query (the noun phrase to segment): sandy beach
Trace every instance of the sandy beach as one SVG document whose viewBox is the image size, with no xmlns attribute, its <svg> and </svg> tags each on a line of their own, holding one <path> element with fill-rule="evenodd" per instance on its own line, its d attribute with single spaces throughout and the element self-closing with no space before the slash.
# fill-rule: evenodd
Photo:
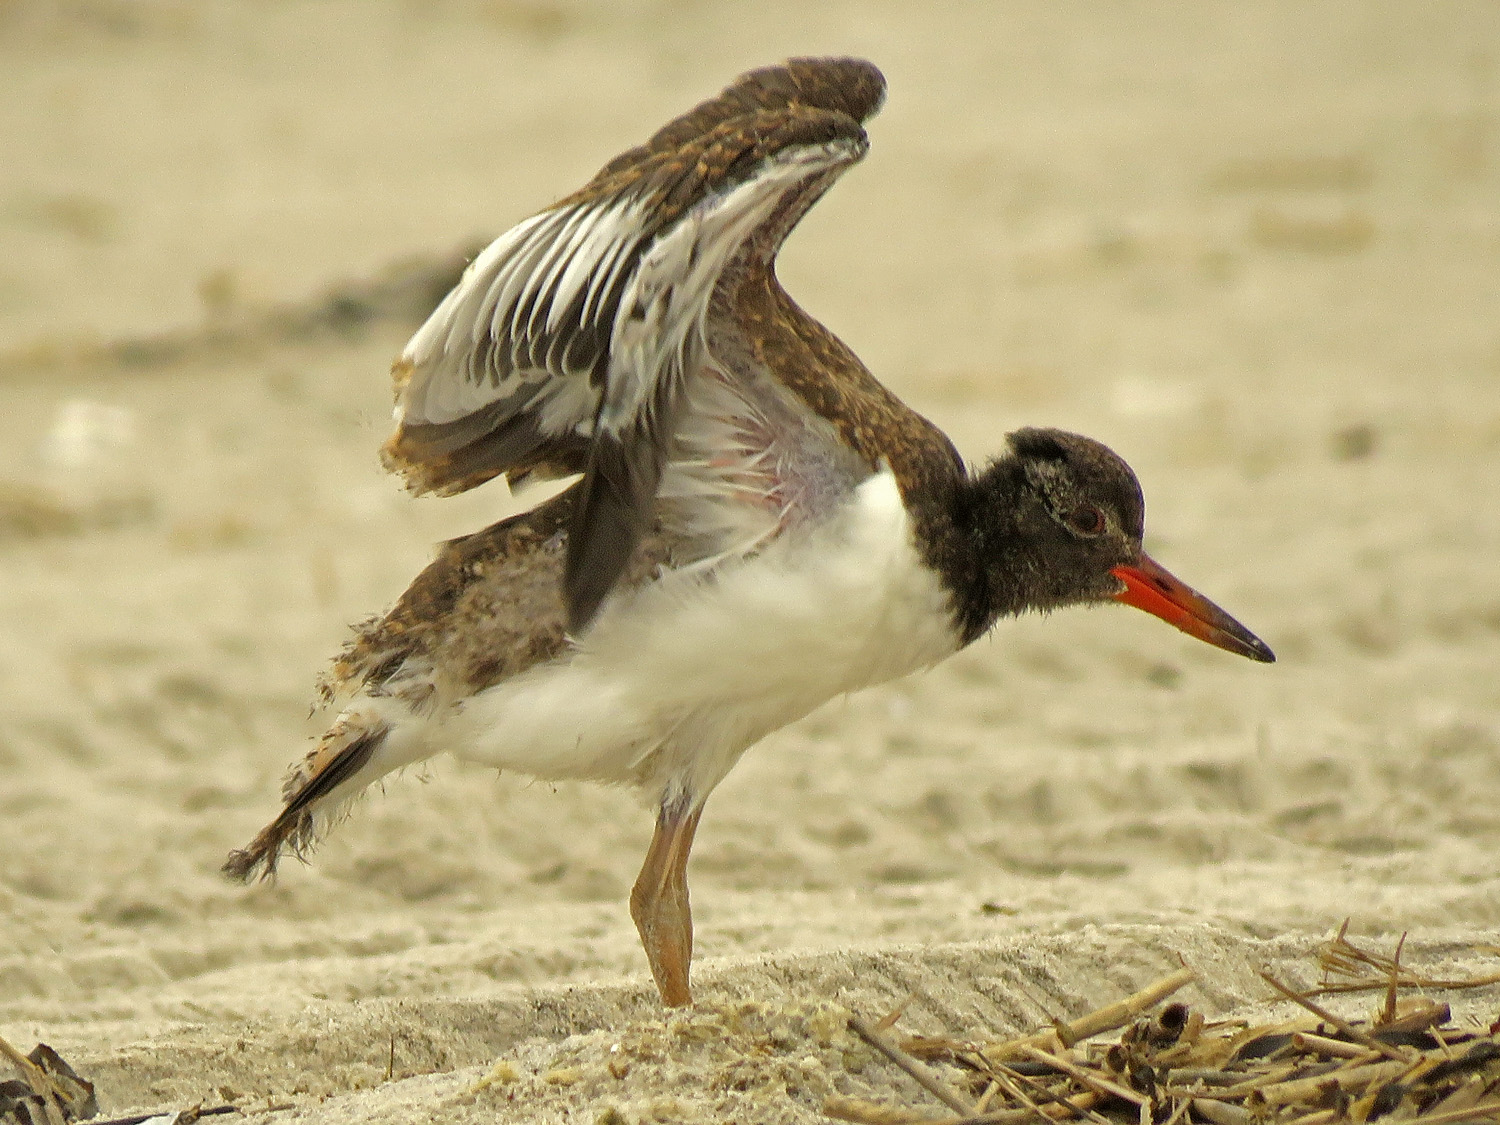
<svg viewBox="0 0 1500 1125">
<path fill-rule="evenodd" d="M 1201 978 L 1183 997 L 1214 1015 L 1280 1013 L 1256 969 L 1311 982 L 1310 950 L 1337 927 L 1438 970 L 1495 972 L 1500 886 L 1500 8 L 1484 3 L 802 3 L 322 0 L 14 0 L 0 4 L 0 733 L 0 1035 L 25 1050 L 44 1040 L 96 1083 L 105 1116 L 233 1101 L 273 1122 L 819 1120 L 828 1093 L 882 1096 L 895 1079 L 849 1051 L 843 1013 L 882 1014 L 912 996 L 903 1029 L 1017 1032 L 1109 1002 L 1186 962 Z M 1118 607 L 1013 621 L 929 674 L 833 703 L 754 748 L 709 802 L 693 858 L 697 1009 L 663 1014 L 625 905 L 653 820 L 630 792 L 534 782 L 441 759 L 374 792 L 308 865 L 251 890 L 224 881 L 218 866 L 277 809 L 280 773 L 323 725 L 307 714 L 317 678 L 356 622 L 391 605 L 439 542 L 516 510 L 502 483 L 448 500 L 410 499 L 377 463 L 390 412 L 389 361 L 474 247 L 581 184 L 600 165 L 744 70 L 798 53 L 868 56 L 891 83 L 869 154 L 795 232 L 780 260 L 785 287 L 978 463 L 1021 424 L 1056 425 L 1098 437 L 1130 460 L 1146 489 L 1149 552 L 1267 639 L 1279 663 L 1253 666 Z M 1496 1019 L 1500 987 L 1448 995 L 1461 1019 Z"/>
</svg>

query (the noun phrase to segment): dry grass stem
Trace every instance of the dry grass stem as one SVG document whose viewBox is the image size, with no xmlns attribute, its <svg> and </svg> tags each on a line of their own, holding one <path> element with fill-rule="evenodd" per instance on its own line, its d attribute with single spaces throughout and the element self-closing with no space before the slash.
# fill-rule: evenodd
<svg viewBox="0 0 1500 1125">
<path fill-rule="evenodd" d="M 1284 1082 L 1297 1072 L 1298 1068 L 1297 1064 L 1289 1064 L 1258 1074 L 1234 1085 L 1215 1090 L 1215 1096 L 1220 1099 L 1236 1099 L 1245 1098 L 1268 1086 Z"/>
<path fill-rule="evenodd" d="M 1001 1073 L 996 1076 L 1007 1092 L 1025 1107 L 1031 1119 L 1044 1123 L 1065 1119 L 1065 1115 L 1075 1118 L 1089 1118 L 1104 1125 L 1110 1125 L 1107 1119 L 1094 1112 L 1091 1104 L 1086 1104 L 1080 1099 L 1072 1099 L 1054 1092 L 1007 1068 L 1002 1068 Z M 1034 1097 L 1027 1094 L 1027 1087 L 1033 1092 Z"/>
<path fill-rule="evenodd" d="M 1328 1125 L 1344 1116 L 1343 1111 L 1336 1109 L 1328 1109 L 1315 1112 L 1296 1118 L 1287 1125 Z"/>
<path fill-rule="evenodd" d="M 1023 1046 L 1021 1052 L 1035 1061 L 1042 1062 L 1074 1078 L 1088 1087 L 1102 1094 L 1107 1094 L 1138 1105 L 1148 1104 L 1148 1099 L 1137 1092 L 1089 1071 L 1067 1060 L 1034 1047 Z"/>
<path fill-rule="evenodd" d="M 992 1079 L 991 1086 L 997 1088 L 1003 1087 L 1014 1098 L 1022 1104 L 1040 1122 L 1046 1123 L 1052 1119 L 1041 1109 L 1038 1104 L 1029 1097 L 1022 1085 L 1002 1075 Z M 982 1113 L 987 1107 L 982 1099 L 977 1109 Z"/>
<path fill-rule="evenodd" d="M 1397 997 L 1400 980 L 1400 957 L 1407 935 L 1403 932 L 1392 957 L 1388 979 L 1385 1002 L 1379 1024 L 1383 1026 L 1392 1023 L 1396 1018 Z M 1347 928 L 1347 918 L 1343 928 Z"/>
<path fill-rule="evenodd" d="M 904 1000 L 873 1025 L 879 1032 L 884 1032 L 893 1027 L 916 997 L 916 993 L 910 993 Z"/>
<path fill-rule="evenodd" d="M 1297 1050 L 1327 1057 L 1349 1059 L 1365 1059 L 1374 1053 L 1368 1047 L 1307 1032 L 1297 1032 L 1292 1035 L 1292 1044 Z"/>
<path fill-rule="evenodd" d="M 1455 1122 L 1465 1121 L 1500 1120 L 1500 1099 L 1462 1109 L 1423 1115 L 1411 1119 L 1402 1125 L 1448 1125 Z"/>
<path fill-rule="evenodd" d="M 1265 1085 L 1247 1095 L 1247 1103 L 1251 1105 L 1281 1106 L 1313 1101 L 1333 1088 L 1349 1092 L 1361 1090 L 1375 1083 L 1397 1078 L 1410 1069 L 1411 1064 L 1404 1059 L 1335 1070 L 1305 1078 Z"/>
<path fill-rule="evenodd" d="M 1035 1103 L 1025 1099 L 1024 1094 L 1017 1098 L 1025 1104 L 1034 1108 L 1043 1120 L 1052 1120 L 1061 1114 L 1047 1113 L 1048 1109 L 1066 1110 L 1075 1118 L 1087 1117 L 1097 1122 L 1109 1125 L 1108 1120 L 1093 1110 L 1093 1105 L 1099 1098 L 1098 1091 L 1088 1091 L 1078 1098 L 1070 1098 L 1062 1093 L 1051 1091 L 1005 1064 L 984 1060 L 986 1065 L 998 1080 L 1004 1078 L 1011 1086 L 1029 1088 L 1036 1097 Z"/>
<path fill-rule="evenodd" d="M 951 1125 L 956 1119 L 950 1116 L 938 1118 L 901 1108 L 888 1106 L 863 1099 L 830 1094 L 825 1100 L 822 1109 L 825 1115 L 839 1120 L 853 1122 L 859 1125 Z"/>
<path fill-rule="evenodd" d="M 0 1037 L 0 1054 L 19 1070 L 23 1078 L 38 1096 L 54 1098 L 60 1101 L 65 1098 L 65 1094 L 53 1079 L 41 1068 L 2 1037 Z"/>
<path fill-rule="evenodd" d="M 1455 979 L 1430 977 L 1402 968 L 1399 963 L 1400 946 L 1394 956 L 1388 957 L 1356 946 L 1347 939 L 1347 919 L 1337 934 L 1320 948 L 1317 959 L 1324 975 L 1323 983 L 1307 995 L 1318 995 L 1362 991 L 1390 990 L 1393 980 L 1397 988 L 1419 988 L 1437 990 L 1470 989 L 1500 984 L 1500 972 Z M 1500 948 L 1480 947 L 1477 952 L 1500 953 Z M 1350 979 L 1335 981 L 1329 978 L 1336 975 Z"/>
<path fill-rule="evenodd" d="M 961 1115 L 973 1116 L 973 1105 L 960 1097 L 927 1067 L 888 1041 L 877 1031 L 857 1015 L 849 1018 L 849 1027 L 915 1080 L 934 1096 Z"/>
<path fill-rule="evenodd" d="M 1228 1102 L 1202 1098 L 1193 1098 L 1191 1104 L 1193 1110 L 1213 1125 L 1250 1125 L 1253 1116 L 1242 1107 Z"/>
<path fill-rule="evenodd" d="M 985 1053 L 991 1057 L 1003 1059 L 1027 1046 L 1045 1048 L 1055 1045 L 1067 1047 L 1126 1025 L 1170 996 L 1195 979 L 1194 971 L 1185 967 L 1164 977 L 1122 1000 L 1106 1006 L 1061 1026 L 1062 1035 L 1056 1028 L 988 1048 Z"/>
<path fill-rule="evenodd" d="M 905 1045 L 922 1059 L 943 1059 L 967 1071 L 968 1094 L 983 1093 L 978 1106 L 959 1117 L 940 1119 L 941 1125 L 1050 1125 L 1086 1119 L 1093 1125 L 1380 1125 L 1450 1125 L 1500 1121 L 1500 1023 L 1454 1027 L 1448 1004 L 1408 992 L 1423 976 L 1403 960 L 1404 942 L 1390 958 L 1360 949 L 1341 931 L 1318 955 L 1327 973 L 1331 964 L 1378 980 L 1384 993 L 1370 1018 L 1341 1018 L 1269 975 L 1260 974 L 1280 994 L 1307 1013 L 1278 1023 L 1212 1022 L 1180 1002 L 1164 1002 L 1194 975 L 1183 969 L 1127 998 L 1075 1020 L 1012 1039 L 986 1042 L 982 1037 L 939 1034 L 911 1038 Z M 852 1020 L 851 1027 L 951 1108 L 963 1099 L 917 1061 L 880 1038 L 880 1030 Z M 939 1124 L 915 1107 L 899 1112 L 871 1103 L 835 1103 L 829 1114 L 874 1125 Z M 1109 1039 L 1094 1038 L 1106 1030 L 1119 1030 Z"/>
<path fill-rule="evenodd" d="M 1288 999 L 1298 1004 L 1358 1042 L 1393 1060 L 1405 1061 L 1406 1057 L 1400 1050 L 1376 1039 L 1367 1033 L 1311 1001 L 1306 997 L 1280 982 L 1266 972 L 1261 972 L 1259 976 Z"/>
</svg>

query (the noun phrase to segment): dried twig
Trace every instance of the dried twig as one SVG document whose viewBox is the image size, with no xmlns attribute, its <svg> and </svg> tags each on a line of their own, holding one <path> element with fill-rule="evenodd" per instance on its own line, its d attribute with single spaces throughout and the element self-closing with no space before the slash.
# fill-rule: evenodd
<svg viewBox="0 0 1500 1125">
<path fill-rule="evenodd" d="M 874 1025 L 877 1031 L 884 1032 L 893 1027 L 916 997 L 916 993 L 912 992 Z"/>
<path fill-rule="evenodd" d="M 66 1091 L 40 1066 L 31 1059 L 21 1053 L 2 1037 L 0 1037 L 0 1053 L 21 1072 L 23 1080 L 30 1089 L 48 1125 L 65 1125 L 64 1108 L 70 1100 Z"/>
<path fill-rule="evenodd" d="M 1385 1034 L 1424 1031 L 1429 1031 L 1438 1025 L 1445 1023 L 1451 1018 L 1451 1007 L 1445 1003 L 1431 1003 L 1426 1006 L 1412 1011 L 1381 1028 L 1381 1032 Z"/>
<path fill-rule="evenodd" d="M 1400 957 L 1407 936 L 1404 931 L 1399 940 L 1394 954 L 1391 960 L 1385 1003 L 1378 1023 L 1383 1026 L 1392 1023 L 1396 1018 L 1397 994 L 1400 982 Z"/>
<path fill-rule="evenodd" d="M 1406 1062 L 1408 1057 L 1396 1048 L 1382 1042 L 1318 1005 L 1277 980 L 1268 973 L 1261 971 L 1259 976 L 1288 999 L 1293 1001 L 1355 1040 L 1391 1059 Z"/>
<path fill-rule="evenodd" d="M 1360 1044 L 1347 1042 L 1322 1036 L 1309 1032 L 1295 1032 L 1291 1038 L 1292 1045 L 1301 1052 L 1336 1058 L 1351 1059 L 1365 1059 L 1372 1054 L 1371 1049 Z"/>
<path fill-rule="evenodd" d="M 1360 1090 L 1379 1082 L 1399 1077 L 1410 1067 L 1411 1063 L 1403 1059 L 1340 1069 L 1309 1077 L 1265 1085 L 1247 1095 L 1247 1103 L 1271 1106 L 1289 1105 L 1307 1101 L 1314 1101 L 1331 1086 L 1346 1091 Z"/>
<path fill-rule="evenodd" d="M 927 1067 L 889 1042 L 877 1031 L 857 1015 L 851 1015 L 848 1022 L 851 1029 L 909 1075 L 943 1103 L 961 1115 L 973 1116 L 973 1106 L 957 1094 Z"/>
<path fill-rule="evenodd" d="M 1488 1118 L 1500 1120 L 1500 1099 L 1466 1108 L 1418 1116 L 1408 1120 L 1402 1125 L 1446 1125 L 1451 1122 Z"/>
<path fill-rule="evenodd" d="M 1099 1009 L 1062 1026 L 1070 1045 L 1124 1026 L 1196 978 L 1194 971 L 1184 967 L 1122 1000 Z M 1024 1053 L 1023 1047 L 1048 1047 L 1063 1044 L 1057 1030 L 1049 1030 L 984 1048 L 986 1057 L 1002 1059 L 1016 1053 Z"/>
<path fill-rule="evenodd" d="M 1469 989 L 1500 984 L 1500 972 L 1468 978 L 1451 979 L 1430 977 L 1400 968 L 1399 963 L 1399 947 L 1396 957 L 1389 957 L 1360 948 L 1347 939 L 1347 918 L 1335 936 L 1320 948 L 1318 958 L 1324 974 L 1323 984 L 1305 994 L 1313 996 L 1346 992 L 1388 990 L 1393 978 L 1401 988 L 1449 989 Z M 1340 974 L 1353 979 L 1345 981 L 1330 981 L 1330 974 Z M 1489 952 L 1498 952 L 1494 947 L 1480 947 Z"/>
<path fill-rule="evenodd" d="M 1252 1120 L 1252 1115 L 1242 1107 L 1231 1103 L 1214 1099 L 1194 1098 L 1192 1102 L 1192 1109 L 1214 1125 L 1248 1125 Z"/>
<path fill-rule="evenodd" d="M 4 1038 L 0 1036 L 0 1055 L 4 1055 L 21 1073 L 24 1079 L 38 1096 L 54 1098 L 60 1103 L 66 1100 L 66 1094 L 47 1072 L 14 1047 Z"/>
<path fill-rule="evenodd" d="M 863 1125 L 950 1125 L 955 1119 L 951 1117 L 935 1118 L 906 1109 L 891 1107 L 863 1099 L 830 1094 L 824 1101 L 822 1111 L 826 1116 Z"/>
<path fill-rule="evenodd" d="M 1000 1071 L 992 1080 L 993 1084 L 1003 1088 L 1033 1114 L 1039 1122 L 1045 1123 L 1051 1120 L 1038 1104 L 1030 1098 L 1021 1084 Z"/>
<path fill-rule="evenodd" d="M 1342 932 L 1322 953 L 1327 971 L 1377 972 L 1385 995 L 1373 1018 L 1343 1020 L 1266 973 L 1262 979 L 1303 1010 L 1295 1020 L 1251 1027 L 1241 1021 L 1211 1022 L 1180 1004 L 1154 1007 L 1192 975 L 1185 971 L 1074 1022 L 1007 1041 L 985 1044 L 946 1034 L 903 1043 L 914 1055 L 946 1057 L 989 1080 L 981 1104 L 960 1118 L 938 1118 L 863 1102 L 836 1115 L 871 1125 L 1059 1125 L 1071 1118 L 1076 1125 L 1249 1125 L 1272 1120 L 1278 1125 L 1339 1125 L 1378 1118 L 1416 1125 L 1500 1122 L 1500 1028 L 1452 1027 L 1448 1005 L 1400 993 L 1423 978 L 1403 963 L 1404 943 L 1388 958 L 1358 948 Z M 935 1076 L 879 1038 L 880 1029 L 850 1025 L 950 1107 L 954 1103 L 932 1088 Z M 1113 1043 L 1087 1042 L 1102 1030 L 1125 1027 Z"/>
<path fill-rule="evenodd" d="M 1026 1087 L 1035 1092 L 1038 1101 L 1032 1102 L 1021 1095 L 1020 1100 L 1037 1111 L 1043 1120 L 1051 1120 L 1050 1116 L 1039 1105 L 1053 1104 L 1069 1110 L 1075 1118 L 1088 1117 L 1096 1122 L 1108 1125 L 1107 1120 L 1093 1110 L 1093 1102 L 1099 1100 L 1097 1093 L 1085 1093 L 1082 1097 L 1074 1098 L 1047 1089 L 1004 1063 L 986 1060 L 986 1065 L 992 1068 L 997 1078 L 1003 1076 L 1015 1087 Z M 1084 1104 L 1085 1097 L 1089 1099 L 1088 1104 Z"/>
<path fill-rule="evenodd" d="M 1110 1096 L 1116 1097 L 1138 1106 L 1149 1104 L 1149 1099 L 1130 1089 L 1083 1068 L 1065 1059 L 1031 1046 L 1022 1046 L 1022 1052 L 1036 1061 L 1043 1062 L 1074 1078 L 1088 1087 Z"/>
</svg>

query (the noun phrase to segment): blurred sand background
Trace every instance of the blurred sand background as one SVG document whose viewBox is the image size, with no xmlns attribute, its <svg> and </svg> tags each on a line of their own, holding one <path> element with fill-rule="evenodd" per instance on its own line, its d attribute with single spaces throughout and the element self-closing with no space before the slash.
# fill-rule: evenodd
<svg viewBox="0 0 1500 1125">
<path fill-rule="evenodd" d="M 312 0 L 0 0 L 0 1033 L 24 1049 L 42 1038 L 98 1083 L 106 1113 L 226 1100 L 294 1105 L 273 1120 L 594 1120 L 612 1105 L 628 1120 L 816 1120 L 823 1093 L 877 1086 L 808 1038 L 806 1014 L 832 1002 L 877 1015 L 911 993 L 910 1030 L 1009 1031 L 1109 1001 L 1186 960 L 1207 978 L 1187 999 L 1219 1013 L 1263 1008 L 1259 964 L 1307 981 L 1306 953 L 1338 922 L 1437 967 L 1479 960 L 1500 926 L 1500 13 L 1492 3 L 808 3 Z M 1119 609 L 1013 622 L 929 675 L 831 705 L 754 749 L 710 802 L 693 861 L 700 1014 L 664 1023 L 624 904 L 652 819 L 628 793 L 503 777 L 444 761 L 366 801 L 310 866 L 249 892 L 220 879 L 218 864 L 275 810 L 281 769 L 304 749 L 313 682 L 354 621 L 391 603 L 441 538 L 474 530 L 511 510 L 501 485 L 446 502 L 409 500 L 376 464 L 390 403 L 386 370 L 451 257 L 573 189 L 603 162 L 750 66 L 810 53 L 858 53 L 883 66 L 892 88 L 869 155 L 804 222 L 781 259 L 788 289 L 976 460 L 1021 423 L 1057 424 L 1102 438 L 1134 464 L 1148 494 L 1151 553 L 1265 636 L 1281 662 L 1255 667 Z M 734 1082 L 722 1016 L 736 1004 L 772 1045 Z M 619 1080 L 603 1064 L 626 1039 L 639 1063 Z M 496 1059 L 513 1061 L 518 1079 L 472 1090 Z M 1492 1020 L 1494 989 L 1461 1002 Z"/>
</svg>

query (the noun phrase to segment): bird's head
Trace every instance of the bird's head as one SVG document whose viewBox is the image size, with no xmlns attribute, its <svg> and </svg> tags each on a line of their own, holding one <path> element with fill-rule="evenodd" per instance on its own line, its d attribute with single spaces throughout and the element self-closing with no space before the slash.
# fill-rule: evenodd
<svg viewBox="0 0 1500 1125">
<path fill-rule="evenodd" d="M 981 504 L 997 505 L 983 520 L 994 531 L 986 553 L 1001 607 L 1016 611 L 1113 600 L 1137 607 L 1212 645 L 1263 663 L 1275 660 L 1270 649 L 1240 623 L 1157 564 L 1143 551 L 1144 501 L 1136 475 L 1118 455 L 1092 439 L 1059 430 L 1027 428 L 1008 435 L 1009 453 L 996 460 L 976 481 Z"/>
</svg>

